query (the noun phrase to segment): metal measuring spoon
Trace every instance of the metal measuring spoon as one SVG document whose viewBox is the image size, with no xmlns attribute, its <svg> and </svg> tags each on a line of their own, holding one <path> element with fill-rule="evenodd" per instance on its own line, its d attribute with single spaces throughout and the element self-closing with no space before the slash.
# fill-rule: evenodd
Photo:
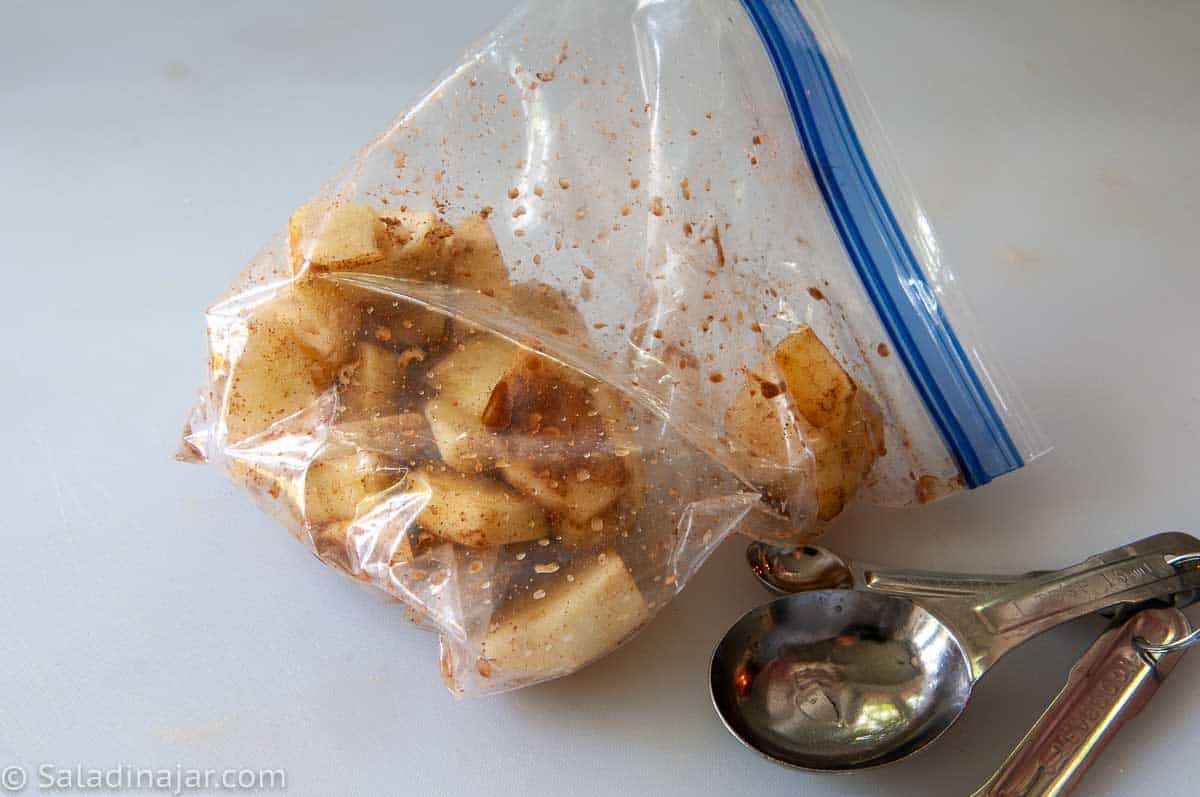
<svg viewBox="0 0 1200 797">
<path fill-rule="evenodd" d="M 1069 568 L 993 587 L 978 594 L 923 598 L 920 605 L 905 596 L 854 590 L 819 590 L 781 597 L 744 615 L 716 646 L 710 668 L 710 687 L 715 708 L 730 731 L 751 748 L 780 763 L 820 771 L 845 771 L 891 763 L 915 752 L 942 734 L 963 712 L 975 681 L 1002 655 L 1024 641 L 1059 624 L 1110 605 L 1133 604 L 1200 586 L 1200 569 L 1177 570 L 1173 562 L 1200 550 L 1200 540 L 1183 533 L 1166 533 L 1109 551 Z"/>
<path fill-rule="evenodd" d="M 826 548 L 812 544 L 795 547 L 778 546 L 756 541 L 747 547 L 747 561 L 758 580 L 771 592 L 782 595 L 821 589 L 860 589 L 912 596 L 931 597 L 972 594 L 995 586 L 1014 582 L 1023 576 L 1015 575 L 948 573 L 931 571 L 892 569 L 847 560 Z"/>
<path fill-rule="evenodd" d="M 1049 571 L 1041 570 L 1020 574 L 975 574 L 887 568 L 845 559 L 826 548 L 811 544 L 794 547 L 773 545 L 756 541 L 747 547 L 747 561 L 759 582 L 771 592 L 781 595 L 820 589 L 856 589 L 921 598 L 976 594 L 1003 584 L 1011 584 L 1022 578 L 1046 575 Z M 1200 600 L 1200 591 L 1193 590 L 1153 600 L 1152 605 L 1185 607 Z M 1110 619 L 1115 613 L 1110 607 L 1097 613 Z"/>
</svg>

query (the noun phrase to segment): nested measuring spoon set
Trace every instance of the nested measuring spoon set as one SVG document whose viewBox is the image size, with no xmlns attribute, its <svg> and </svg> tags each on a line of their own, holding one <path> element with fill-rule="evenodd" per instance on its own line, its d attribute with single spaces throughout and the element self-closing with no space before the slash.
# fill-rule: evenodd
<svg viewBox="0 0 1200 797">
<path fill-rule="evenodd" d="M 962 713 L 976 683 L 999 658 L 1027 640 L 1065 622 L 1094 612 L 1106 615 L 1112 623 L 1072 669 L 1064 689 L 978 795 L 1058 795 L 1072 788 L 1114 733 L 1144 705 L 1187 648 L 1200 638 L 1179 609 L 1200 597 L 1200 541 L 1187 533 L 1161 533 L 1089 558 L 1068 568 L 1012 576 L 903 570 L 847 561 L 816 545 L 784 550 L 754 542 L 747 551 L 750 566 L 764 586 L 781 596 L 745 614 L 720 640 L 710 664 L 710 685 L 714 707 L 729 731 L 746 745 L 776 762 L 808 770 L 842 772 L 892 763 L 913 754 L 938 738 Z"/>
</svg>

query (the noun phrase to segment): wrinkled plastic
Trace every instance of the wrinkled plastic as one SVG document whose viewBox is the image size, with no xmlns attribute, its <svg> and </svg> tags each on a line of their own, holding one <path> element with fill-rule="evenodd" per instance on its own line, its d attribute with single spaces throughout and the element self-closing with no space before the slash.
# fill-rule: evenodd
<svg viewBox="0 0 1200 797">
<path fill-rule="evenodd" d="M 742 4 L 718 0 L 527 2 L 353 161 L 345 173 L 300 210 L 207 314 L 211 376 L 185 428 L 183 458 L 217 462 L 326 563 L 406 603 L 410 619 L 439 631 L 445 682 L 455 693 L 483 695 L 572 672 L 625 641 L 679 590 L 717 544 L 735 530 L 772 541 L 809 541 L 855 499 L 894 505 L 931 501 L 963 486 L 961 469 L 855 268 L 794 124 L 761 36 Z M 994 365 L 984 360 L 961 299 L 915 201 L 900 178 L 816 6 L 801 4 L 930 290 L 913 300 L 938 305 L 951 317 L 962 352 L 1026 461 L 1045 448 Z"/>
</svg>

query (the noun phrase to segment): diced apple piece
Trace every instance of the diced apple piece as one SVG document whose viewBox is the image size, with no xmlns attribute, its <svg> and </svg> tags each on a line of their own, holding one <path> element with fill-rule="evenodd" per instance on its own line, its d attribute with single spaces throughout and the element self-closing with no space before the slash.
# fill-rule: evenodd
<svg viewBox="0 0 1200 797">
<path fill-rule="evenodd" d="M 806 325 L 780 343 L 773 353 L 749 373 L 747 380 L 725 414 L 728 436 L 742 449 L 746 477 L 771 490 L 809 489 L 816 498 L 818 519 L 826 522 L 840 513 L 864 480 L 882 450 L 882 420 L 870 397 L 863 393 L 842 366 Z"/>
<path fill-rule="evenodd" d="M 277 506 L 283 507 L 299 524 L 312 527 L 356 518 L 361 502 L 397 483 L 402 471 L 389 465 L 380 455 L 346 446 L 333 445 L 324 447 L 306 467 L 299 468 L 287 461 L 286 457 L 264 454 L 229 459 L 229 469 L 234 478 L 271 497 Z"/>
<path fill-rule="evenodd" d="M 423 460 L 430 459 L 435 453 L 428 424 L 422 415 L 412 412 L 405 412 L 401 414 L 337 422 L 331 429 L 330 441 L 379 454 L 389 460 L 403 464 L 419 459 Z"/>
<path fill-rule="evenodd" d="M 497 432 L 496 444 L 507 463 L 500 469 L 506 481 L 526 493 L 549 510 L 580 524 L 608 508 L 622 495 L 630 481 L 629 465 L 616 455 L 616 447 L 622 439 L 617 429 L 622 418 L 620 405 L 602 385 L 573 370 L 533 354 L 522 352 L 514 360 L 513 366 L 498 383 L 484 411 L 483 426 Z"/>
<path fill-rule="evenodd" d="M 584 461 L 570 466 L 546 466 L 535 459 L 528 461 L 511 461 L 501 471 L 505 480 L 525 493 L 542 506 L 576 524 L 585 524 L 614 504 L 623 495 L 629 477 L 623 465 L 617 460 Z"/>
<path fill-rule="evenodd" d="M 432 400 L 425 405 L 425 414 L 434 442 L 443 461 L 448 465 L 464 473 L 474 473 L 489 467 L 493 464 L 495 455 L 494 436 L 484 429 L 478 418 L 447 402 Z"/>
<path fill-rule="evenodd" d="M 245 345 L 232 363 L 222 405 L 228 443 L 236 443 L 264 431 L 274 423 L 311 405 L 332 382 L 332 369 L 315 357 L 310 343 L 297 326 L 298 313 L 295 304 L 285 297 L 263 306 L 247 320 Z"/>
<path fill-rule="evenodd" d="M 572 571 L 573 580 L 568 580 L 562 570 L 539 597 L 537 592 L 495 617 L 481 645 L 481 672 L 499 671 L 506 678 L 535 677 L 539 679 L 576 670 L 622 643 L 650 619 L 650 612 L 625 564 L 614 551 L 599 553 L 584 565 Z"/>
<path fill-rule="evenodd" d="M 426 376 L 426 381 L 437 390 L 439 399 L 461 409 L 466 413 L 477 418 L 482 414 L 496 385 L 511 367 L 513 359 L 518 349 L 506 340 L 490 334 L 481 334 L 473 336 L 430 369 Z"/>
<path fill-rule="evenodd" d="M 359 318 L 356 308 L 336 299 L 330 289 L 316 289 L 318 280 L 297 280 L 286 291 L 276 303 L 279 318 L 291 326 L 296 340 L 312 357 L 328 367 L 330 378 L 353 352 L 355 339 L 359 334 Z"/>
<path fill-rule="evenodd" d="M 387 255 L 388 240 L 385 226 L 371 206 L 346 202 L 315 201 L 299 207 L 292 215 L 289 222 L 289 249 L 293 274 L 300 274 L 306 267 L 315 270 L 352 270 L 383 263 Z"/>
<path fill-rule="evenodd" d="M 787 391 L 797 411 L 813 426 L 821 428 L 835 425 L 844 421 L 858 387 L 836 358 L 807 325 L 802 325 L 799 329 L 788 336 L 774 349 L 774 359 L 787 387 Z"/>
<path fill-rule="evenodd" d="M 508 271 L 489 223 L 481 215 L 472 215 L 453 228 L 453 234 L 447 242 L 446 253 L 450 268 L 450 283 L 471 289 L 504 301 L 510 297 L 511 291 Z"/>
<path fill-rule="evenodd" d="M 626 506 L 624 501 L 619 501 L 602 512 L 583 522 L 577 522 L 566 516 L 560 518 L 557 525 L 557 534 L 565 548 L 577 551 L 591 549 L 607 545 L 623 531 L 627 530 L 633 522 L 633 512 Z"/>
<path fill-rule="evenodd" d="M 296 280 L 295 293 L 312 318 L 328 320 L 328 326 L 350 337 L 361 327 L 396 348 L 437 343 L 444 337 L 447 322 L 445 316 L 407 301 L 368 289 L 342 285 L 306 271 L 305 263 L 312 272 L 356 270 L 374 274 L 424 280 L 446 281 L 440 244 L 434 244 L 450 233 L 449 228 L 432 213 L 402 213 L 379 217 L 370 205 L 343 203 L 313 202 L 295 211 L 290 222 L 290 256 Z"/>
<path fill-rule="evenodd" d="M 537 539 L 548 535 L 549 526 L 545 513 L 535 503 L 491 477 L 466 475 L 450 470 L 439 471 L 433 468 L 424 468 L 410 474 L 406 482 L 407 490 L 429 492 L 430 498 L 416 521 L 422 529 L 447 540 L 471 547 L 487 547 Z"/>
<path fill-rule="evenodd" d="M 612 451 L 612 456 L 620 460 L 627 474 L 627 479 L 623 507 L 635 513 L 643 505 L 647 488 L 645 477 L 645 465 L 640 445 L 636 438 L 626 411 L 627 401 L 618 390 L 607 384 L 595 384 L 592 390 L 592 402 L 604 424 L 605 432 L 605 441 Z"/>
<path fill-rule="evenodd" d="M 783 380 L 774 366 L 773 358 L 768 356 L 766 360 L 750 371 L 745 382 L 726 412 L 726 429 L 731 440 L 737 443 L 742 475 L 755 483 L 772 487 L 797 478 L 799 473 L 809 469 L 809 454 L 798 422 L 789 405 Z"/>
<path fill-rule="evenodd" d="M 841 512 L 869 473 L 876 459 L 883 454 L 883 429 L 880 414 L 869 397 L 860 391 L 855 397 L 843 422 L 836 428 L 813 429 L 808 436 L 808 444 L 813 453 L 819 518 L 824 521 L 830 520 Z"/>
<path fill-rule="evenodd" d="M 357 348 L 357 358 L 346 368 L 338 389 L 339 419 L 354 420 L 395 415 L 399 409 L 401 393 L 407 388 L 406 370 L 400 363 L 399 355 L 390 349 L 368 342 L 361 342 Z"/>
<path fill-rule="evenodd" d="M 283 457 L 266 455 L 255 452 L 249 456 L 232 456 L 226 460 L 226 467 L 231 478 L 245 486 L 261 502 L 267 504 L 272 514 L 286 513 L 288 527 L 294 530 L 304 526 L 303 507 L 303 493 L 304 471 Z"/>
<path fill-rule="evenodd" d="M 578 336 L 578 341 L 581 345 L 587 341 L 586 324 L 581 314 L 563 292 L 547 284 L 535 281 L 516 283 L 512 288 L 512 307 L 516 313 L 533 321 L 547 331 L 557 335 L 572 334 Z"/>
<path fill-rule="evenodd" d="M 449 269 L 446 261 L 447 241 L 453 233 L 452 228 L 435 213 L 427 211 L 386 211 L 380 215 L 380 221 L 386 228 L 388 238 L 391 244 L 387 271 L 395 276 L 424 281 L 447 282 Z"/>
<path fill-rule="evenodd" d="M 475 472 L 486 465 L 494 452 L 493 435 L 484 427 L 481 417 L 495 387 L 511 364 L 516 347 L 500 338 L 483 334 L 473 336 L 429 370 L 425 380 L 437 393 L 437 398 L 427 403 L 425 414 L 442 458 L 450 466 L 464 472 Z"/>
<path fill-rule="evenodd" d="M 323 451 L 307 469 L 304 480 L 304 501 L 302 510 L 305 521 L 311 524 L 320 524 L 341 520 L 351 520 L 356 516 L 363 501 L 386 489 L 397 481 L 400 473 L 397 469 L 389 467 L 377 454 L 353 449 L 331 448 Z"/>
</svg>

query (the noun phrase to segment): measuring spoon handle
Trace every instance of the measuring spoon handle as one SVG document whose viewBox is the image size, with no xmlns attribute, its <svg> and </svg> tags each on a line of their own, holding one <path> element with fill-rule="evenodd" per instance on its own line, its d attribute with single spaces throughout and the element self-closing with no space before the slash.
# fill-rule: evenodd
<svg viewBox="0 0 1200 797">
<path fill-rule="evenodd" d="M 1152 664 L 1141 657 L 1133 642 L 1139 637 L 1155 643 L 1170 642 L 1189 634 L 1188 620 L 1177 608 L 1146 609 L 1101 635 L 1072 668 L 1064 688 L 996 772 L 973 797 L 1040 797 L 1063 795 L 1073 788 L 1119 729 L 1143 708 L 1182 656 L 1183 649 L 1164 654 Z"/>
<path fill-rule="evenodd" d="M 973 595 L 994 591 L 999 586 L 1013 584 L 1024 578 L 1039 575 L 1035 573 L 1021 575 L 956 573 L 880 567 L 875 565 L 854 563 L 850 567 L 855 584 L 862 589 L 913 598 L 930 598 Z"/>
<path fill-rule="evenodd" d="M 1200 552 L 1200 540 L 1182 533 L 1167 533 L 1152 536 L 1092 557 L 1076 565 L 1042 576 L 1027 578 L 1011 585 L 1002 585 L 987 594 L 931 601 L 930 606 L 956 630 L 972 662 L 976 678 L 1005 653 L 1030 638 L 1062 623 L 1110 606 L 1132 605 L 1186 591 L 1195 587 L 1200 579 L 1200 570 L 1193 565 L 1178 568 L 1174 561 Z"/>
</svg>

